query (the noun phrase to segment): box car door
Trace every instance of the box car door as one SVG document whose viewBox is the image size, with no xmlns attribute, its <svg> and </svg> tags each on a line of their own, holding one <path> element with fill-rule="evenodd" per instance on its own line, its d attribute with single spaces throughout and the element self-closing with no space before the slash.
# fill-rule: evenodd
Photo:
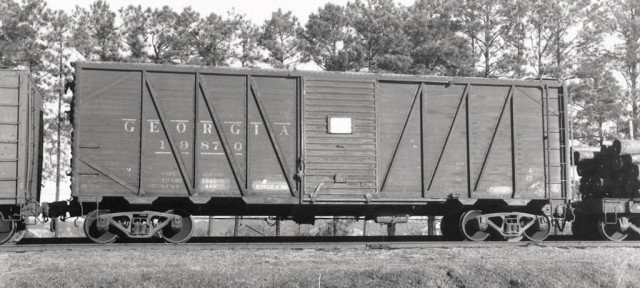
<svg viewBox="0 0 640 288">
<path fill-rule="evenodd" d="M 375 79 L 305 78 L 304 106 L 304 181 L 305 201 L 364 201 L 377 196 L 376 116 L 375 105 Z"/>
</svg>

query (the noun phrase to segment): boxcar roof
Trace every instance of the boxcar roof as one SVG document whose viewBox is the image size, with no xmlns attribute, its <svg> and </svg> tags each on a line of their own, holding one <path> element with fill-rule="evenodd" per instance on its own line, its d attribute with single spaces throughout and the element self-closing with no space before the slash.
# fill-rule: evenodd
<svg viewBox="0 0 640 288">
<path fill-rule="evenodd" d="M 461 84 L 518 86 L 543 87 L 546 85 L 550 88 L 562 87 L 562 82 L 555 79 L 535 79 L 527 80 L 471 77 L 457 77 L 425 75 L 394 74 L 382 73 L 350 72 L 326 71 L 315 71 L 295 70 L 277 69 L 216 67 L 208 66 L 186 65 L 169 65 L 146 63 L 102 62 L 96 61 L 80 61 L 75 63 L 76 69 L 109 70 L 120 70 L 177 73 L 192 73 L 242 75 L 265 76 L 294 77 L 311 77 L 324 78 L 329 77 L 333 78 L 337 77 L 345 79 L 367 79 L 394 82 L 417 82 L 440 83 Z"/>
</svg>

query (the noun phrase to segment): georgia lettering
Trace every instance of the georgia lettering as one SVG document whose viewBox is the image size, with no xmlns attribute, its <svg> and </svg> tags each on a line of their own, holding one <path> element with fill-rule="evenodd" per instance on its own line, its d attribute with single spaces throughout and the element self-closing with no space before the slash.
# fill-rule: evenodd
<svg viewBox="0 0 640 288">
<path fill-rule="evenodd" d="M 217 132 L 212 121 L 199 121 L 197 128 L 200 137 L 205 138 L 205 140 L 199 140 L 197 152 L 201 155 L 224 155 L 224 151 L 219 141 L 207 140 L 206 135 L 211 135 L 218 139 Z M 175 147 L 179 150 L 181 154 L 189 154 L 192 149 L 192 140 L 188 139 L 184 139 L 193 129 L 189 120 L 170 120 L 165 124 L 167 129 L 175 138 Z M 242 155 L 244 148 L 243 142 L 237 141 L 233 141 L 233 135 L 239 136 L 245 132 L 245 123 L 240 121 L 224 121 L 222 124 L 223 131 L 230 141 L 229 145 L 232 152 L 236 155 Z M 163 133 L 162 123 L 157 119 L 146 119 L 143 128 L 145 133 L 158 134 Z M 274 134 L 278 136 L 290 136 L 291 122 L 274 122 L 272 126 L 274 130 Z M 130 133 L 139 133 L 139 128 L 138 119 L 128 119 L 122 119 L 122 126 L 125 132 Z M 249 135 L 259 135 L 266 131 L 263 122 L 250 122 L 246 133 Z M 171 154 L 172 152 L 166 139 L 158 139 L 156 144 L 152 144 L 156 148 L 155 154 Z"/>
</svg>

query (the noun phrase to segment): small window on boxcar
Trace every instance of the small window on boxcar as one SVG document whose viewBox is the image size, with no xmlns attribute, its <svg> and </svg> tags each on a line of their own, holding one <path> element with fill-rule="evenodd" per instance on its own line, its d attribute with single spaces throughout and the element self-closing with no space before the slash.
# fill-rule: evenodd
<svg viewBox="0 0 640 288">
<path fill-rule="evenodd" d="M 328 117 L 328 132 L 332 134 L 353 134 L 352 120 L 351 118 L 345 117 Z"/>
</svg>

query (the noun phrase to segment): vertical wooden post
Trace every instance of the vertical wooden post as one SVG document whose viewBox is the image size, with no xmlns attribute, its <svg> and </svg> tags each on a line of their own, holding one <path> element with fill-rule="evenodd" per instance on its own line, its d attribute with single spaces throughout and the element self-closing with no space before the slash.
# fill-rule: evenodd
<svg viewBox="0 0 640 288">
<path fill-rule="evenodd" d="M 333 232 L 333 236 L 337 236 L 337 218 L 335 215 L 333 218 L 332 224 Z"/>
<path fill-rule="evenodd" d="M 363 236 L 367 236 L 367 222 L 368 222 L 365 218 L 363 226 Z"/>
<path fill-rule="evenodd" d="M 207 237 L 208 236 L 214 236 L 213 233 L 213 216 L 209 216 L 208 223 Z"/>
<path fill-rule="evenodd" d="M 435 235 L 435 216 L 429 216 L 427 217 L 428 225 L 428 235 L 431 236 Z"/>
<path fill-rule="evenodd" d="M 234 227 L 233 236 L 236 237 L 238 236 L 239 224 L 240 220 L 239 216 L 235 216 L 234 223 Z"/>
<path fill-rule="evenodd" d="M 387 226 L 387 232 L 389 237 L 394 236 L 395 236 L 396 226 L 396 224 L 394 223 L 388 223 Z"/>
</svg>

